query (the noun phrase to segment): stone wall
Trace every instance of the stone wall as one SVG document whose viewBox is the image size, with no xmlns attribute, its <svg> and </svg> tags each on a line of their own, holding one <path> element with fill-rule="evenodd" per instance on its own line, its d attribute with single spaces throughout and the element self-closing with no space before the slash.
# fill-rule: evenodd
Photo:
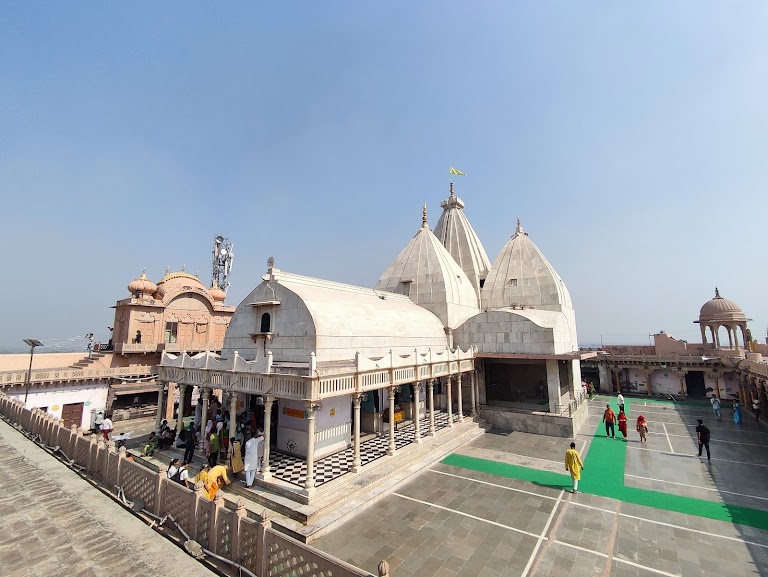
<svg viewBox="0 0 768 577">
<path fill-rule="evenodd" d="M 480 406 L 479 416 L 497 428 L 510 431 L 516 431 L 567 438 L 574 438 L 588 416 L 588 405 L 585 401 L 576 406 L 574 410 L 568 409 L 564 415 L 535 411 L 528 411 L 511 407 L 491 406 Z"/>
</svg>

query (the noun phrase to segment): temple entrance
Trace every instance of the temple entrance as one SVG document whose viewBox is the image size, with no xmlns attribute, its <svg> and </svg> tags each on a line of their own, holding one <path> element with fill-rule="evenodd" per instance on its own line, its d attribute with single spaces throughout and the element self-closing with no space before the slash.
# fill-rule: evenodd
<svg viewBox="0 0 768 577">
<path fill-rule="evenodd" d="M 691 398 L 706 398 L 706 392 L 704 375 L 704 371 L 688 371 L 685 376 L 687 396 Z"/>
<path fill-rule="evenodd" d="M 543 406 L 548 405 L 548 395 L 546 365 L 542 362 L 538 364 L 533 364 L 529 361 L 525 363 L 511 361 L 505 362 L 485 362 L 485 369 L 486 397 L 489 404 L 519 403 L 519 404 Z"/>
</svg>

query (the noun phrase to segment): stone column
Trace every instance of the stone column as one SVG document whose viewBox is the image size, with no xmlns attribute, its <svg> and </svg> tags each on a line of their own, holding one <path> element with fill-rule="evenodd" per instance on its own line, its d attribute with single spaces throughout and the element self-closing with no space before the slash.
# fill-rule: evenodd
<svg viewBox="0 0 768 577">
<path fill-rule="evenodd" d="M 155 427 L 155 431 L 159 434 L 159 433 L 163 418 L 162 412 L 164 401 L 164 393 L 165 383 L 161 382 L 158 387 L 158 406 L 157 410 Z"/>
<path fill-rule="evenodd" d="M 457 401 L 458 421 L 462 423 L 464 418 L 463 413 L 463 406 L 462 383 L 462 374 L 460 371 L 457 375 Z"/>
<path fill-rule="evenodd" d="M 307 467 L 307 475 L 305 483 L 305 493 L 309 494 L 314 492 L 315 484 L 315 480 L 314 465 L 316 416 L 317 404 L 310 401 L 305 404 L 308 422 L 307 439 L 307 455 L 306 459 Z"/>
<path fill-rule="evenodd" d="M 274 399 L 271 395 L 266 395 L 264 401 L 265 412 L 264 421 L 264 430 L 263 453 L 261 479 L 267 479 L 271 478 L 271 474 L 269 462 L 271 439 L 271 415 Z"/>
<path fill-rule="evenodd" d="M 470 397 L 471 405 L 471 411 L 470 413 L 471 417 L 475 417 L 477 414 L 476 400 L 475 381 L 475 374 L 473 370 L 470 374 L 470 389 L 471 399 Z"/>
<path fill-rule="evenodd" d="M 685 397 L 687 393 L 685 385 L 686 372 L 685 371 L 681 371 L 678 376 L 679 376 L 680 384 L 680 392 L 679 394 L 684 397 Z"/>
<path fill-rule="evenodd" d="M 447 379 L 446 388 L 447 413 L 448 417 L 448 427 L 453 429 L 453 419 L 452 396 L 452 377 L 449 375 Z"/>
<path fill-rule="evenodd" d="M 436 433 L 434 417 L 434 382 L 431 378 L 428 382 L 428 400 L 429 422 L 429 435 L 433 437 Z"/>
<path fill-rule="evenodd" d="M 603 361 L 598 364 L 598 376 L 599 382 L 597 386 L 595 387 L 596 393 L 603 392 L 601 391 L 609 392 L 611 388 L 611 384 L 609 372 L 607 366 Z"/>
<path fill-rule="evenodd" d="M 389 421 L 389 429 L 388 433 L 389 441 L 387 454 L 391 456 L 395 454 L 396 447 L 395 444 L 395 419 L 394 415 L 395 413 L 394 408 L 395 394 L 395 390 L 393 386 L 388 387 L 388 395 L 389 405 L 388 409 Z"/>
<path fill-rule="evenodd" d="M 179 384 L 179 402 L 177 418 L 176 425 L 176 432 L 178 436 L 183 428 L 183 417 L 185 400 L 187 385 L 185 384 Z"/>
<path fill-rule="evenodd" d="M 547 386 L 548 390 L 549 408 L 549 412 L 556 412 L 557 407 L 560 405 L 560 382 L 558 361 L 554 359 L 546 359 L 546 364 Z"/>
<path fill-rule="evenodd" d="M 420 383 L 417 381 L 414 386 L 414 394 L 413 401 L 415 409 L 414 426 L 414 442 L 418 444 L 422 443 L 421 439 L 420 426 L 420 414 L 419 410 L 420 400 Z"/>
<path fill-rule="evenodd" d="M 650 397 L 652 396 L 652 378 L 653 370 L 649 370 L 647 371 L 646 380 L 646 388 L 647 396 Z"/>
<path fill-rule="evenodd" d="M 205 427 L 207 424 L 209 410 L 210 390 L 206 388 L 203 388 L 202 393 L 202 398 L 201 421 L 201 428 L 204 432 Z"/>
<path fill-rule="evenodd" d="M 358 473 L 361 469 L 360 446 L 360 411 L 363 394 L 354 394 L 352 398 L 354 411 L 353 412 L 353 464 L 351 469 L 353 473 Z"/>
<path fill-rule="evenodd" d="M 236 422 L 237 404 L 237 400 L 238 394 L 233 391 L 230 394 L 230 406 L 229 410 L 230 414 L 230 418 L 229 437 L 230 439 L 235 436 L 236 432 Z"/>
</svg>

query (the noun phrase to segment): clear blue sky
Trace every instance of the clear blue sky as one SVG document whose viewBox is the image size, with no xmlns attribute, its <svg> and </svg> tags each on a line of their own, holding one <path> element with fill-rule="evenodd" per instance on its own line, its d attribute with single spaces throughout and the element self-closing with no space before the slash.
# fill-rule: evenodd
<svg viewBox="0 0 768 577">
<path fill-rule="evenodd" d="M 116 300 L 129 296 L 125 286 L 143 270 L 156 282 L 167 267 L 197 272 L 209 283 L 212 236 L 223 233 L 235 242 L 236 258 L 228 302 L 236 305 L 259 281 L 270 255 L 283 270 L 371 287 L 420 225 L 422 203 L 427 202 L 433 227 L 448 186 L 450 165 L 469 173 L 455 184 L 492 261 L 513 231 L 516 216 L 568 285 L 576 308 L 580 342 L 642 343 L 661 328 L 689 341 L 698 338 L 697 311 L 717 287 L 751 316 L 754 336 L 766 334 L 766 187 L 768 176 L 768 4 L 760 1 L 704 2 L 332 2 L 36 2 L 25 0 L 0 4 L 0 183 L 4 280 L 1 291 L 0 346 L 14 345 L 24 338 L 106 337 Z"/>
</svg>

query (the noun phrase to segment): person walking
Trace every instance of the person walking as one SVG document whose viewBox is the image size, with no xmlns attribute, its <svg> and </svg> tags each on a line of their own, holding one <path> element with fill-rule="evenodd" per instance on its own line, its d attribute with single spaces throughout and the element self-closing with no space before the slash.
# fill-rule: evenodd
<svg viewBox="0 0 768 577">
<path fill-rule="evenodd" d="M 636 428 L 640 436 L 641 442 L 647 442 L 647 435 L 648 431 L 647 422 L 643 415 L 639 415 L 637 421 Z"/>
<path fill-rule="evenodd" d="M 235 480 L 237 473 L 244 470 L 243 459 L 242 461 L 241 444 L 235 437 L 231 437 L 230 440 L 227 451 L 227 460 L 234 478 Z"/>
<path fill-rule="evenodd" d="M 89 333 L 86 335 L 87 341 L 87 346 L 88 358 L 91 360 L 94 347 L 94 338 L 93 333 Z"/>
<path fill-rule="evenodd" d="M 756 395 L 753 399 L 752 404 L 752 408 L 755 415 L 755 420 L 757 421 L 759 420 L 760 410 L 760 403 L 759 399 Z"/>
<path fill-rule="evenodd" d="M 589 385 L 589 396 L 590 400 L 594 397 L 596 393 L 594 383 L 590 382 Z"/>
<path fill-rule="evenodd" d="M 565 458 L 565 468 L 570 473 L 573 483 L 572 493 L 576 493 L 578 489 L 578 483 L 581 477 L 581 472 L 584 468 L 582 460 L 577 450 L 574 442 L 572 442 L 569 449 L 566 451 Z"/>
<path fill-rule="evenodd" d="M 721 404 L 718 398 L 713 395 L 710 399 L 715 416 L 717 421 L 721 421 Z"/>
<path fill-rule="evenodd" d="M 698 424 L 695 430 L 696 430 L 698 442 L 698 456 L 701 457 L 702 455 L 702 448 L 706 448 L 707 458 L 710 461 L 710 449 L 709 445 L 711 436 L 710 431 L 703 423 L 703 419 L 697 419 Z"/>
<path fill-rule="evenodd" d="M 617 400 L 618 407 L 620 412 L 625 411 L 625 400 L 623 395 L 619 392 Z"/>
<path fill-rule="evenodd" d="M 628 420 L 623 408 L 621 407 L 617 418 L 618 422 L 618 429 L 622 434 L 625 442 L 627 438 L 627 431 L 628 429 L 627 424 Z"/>
<path fill-rule="evenodd" d="M 610 405 L 606 405 L 606 410 L 604 411 L 603 422 L 605 425 L 606 432 L 606 436 L 610 436 L 615 439 L 615 422 L 616 416 Z"/>
<path fill-rule="evenodd" d="M 260 431 L 254 431 L 249 439 L 245 444 L 245 450 L 244 467 L 246 479 L 245 482 L 247 488 L 251 488 L 255 479 L 256 473 L 261 471 L 261 461 L 259 457 L 260 449 L 263 442 L 263 438 Z"/>
<path fill-rule="evenodd" d="M 101 423 L 101 430 L 103 435 L 104 441 L 109 441 L 109 435 L 113 428 L 113 424 L 111 420 L 108 416 L 105 416 Z"/>
<path fill-rule="evenodd" d="M 742 420 L 741 410 L 740 405 L 738 401 L 734 401 L 733 408 L 733 420 L 734 424 L 741 424 Z"/>
</svg>

